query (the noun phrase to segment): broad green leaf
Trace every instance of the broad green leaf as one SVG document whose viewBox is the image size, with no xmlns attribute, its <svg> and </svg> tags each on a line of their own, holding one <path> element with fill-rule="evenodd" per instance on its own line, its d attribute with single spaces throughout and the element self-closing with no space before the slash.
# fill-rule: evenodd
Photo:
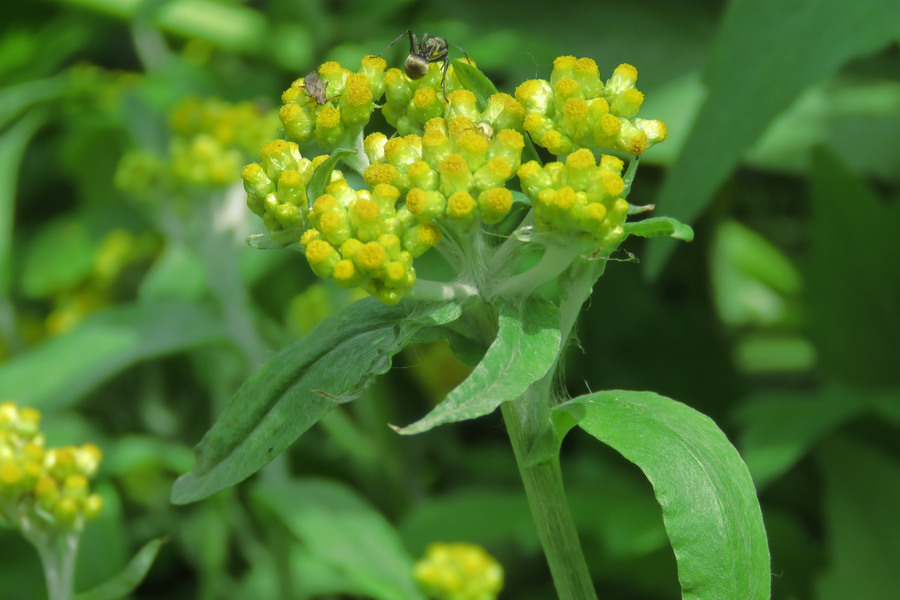
<svg viewBox="0 0 900 600">
<path fill-rule="evenodd" d="M 501 304 L 497 337 L 468 378 L 423 418 L 408 426 L 394 429 L 404 435 L 419 434 L 442 424 L 472 419 L 491 413 L 503 402 L 511 401 L 518 397 L 535 381 L 543 377 L 553 366 L 560 350 L 559 318 L 557 309 L 548 302 L 533 296 L 523 305 Z"/>
<path fill-rule="evenodd" d="M 197 460 L 193 471 L 178 479 L 172 489 L 172 502 L 182 504 L 199 500 L 242 481 L 270 462 L 310 427 L 337 405 L 358 398 L 374 377 L 384 373 L 390 368 L 392 357 L 406 345 L 420 328 L 448 323 L 459 317 L 461 310 L 458 304 L 421 304 L 406 302 L 387 307 L 371 297 L 357 302 L 326 319 L 305 338 L 282 351 L 246 381 L 233 397 L 223 413 L 195 449 Z"/>
<path fill-rule="evenodd" d="M 817 349 L 820 367 L 832 381 L 867 387 L 897 385 L 900 381 L 900 310 L 900 285 L 896 257 L 900 255 L 900 203 L 884 201 L 867 185 L 829 155 L 821 153 L 816 156 L 812 186 L 812 223 L 809 258 L 805 263 L 811 321 L 810 332 Z"/>
<path fill-rule="evenodd" d="M 347 157 L 355 154 L 354 150 L 338 148 L 333 151 L 327 159 L 316 168 L 308 185 L 306 191 L 308 201 L 310 208 L 315 199 L 323 194 L 327 185 L 331 180 L 332 173 L 336 167 L 338 162 Z"/>
<path fill-rule="evenodd" d="M 755 489 L 748 470 L 735 449 L 712 420 L 683 404 L 654 393 L 613 390 L 580 396 L 566 404 L 582 404 L 586 414 L 578 425 L 587 432 L 613 448 L 640 468 L 653 486 L 656 498 L 662 509 L 665 526 L 678 563 L 678 573 L 684 600 L 769 600 L 771 578 L 767 540 Z"/>
<path fill-rule="evenodd" d="M 423 600 L 412 578 L 412 559 L 404 548 L 398 534 L 387 520 L 351 489 L 339 483 L 323 479 L 306 479 L 301 481 L 274 483 L 260 481 L 252 488 L 251 497 L 255 503 L 271 511 L 286 528 L 308 547 L 313 556 L 327 563 L 345 576 L 350 584 L 362 591 L 365 597 L 377 600 Z"/>
<path fill-rule="evenodd" d="M 623 229 L 626 235 L 634 235 L 647 238 L 654 237 L 670 237 L 689 242 L 693 240 L 694 234 L 691 227 L 671 217 L 653 217 L 637 221 L 630 221 L 623 224 Z"/>
<path fill-rule="evenodd" d="M 453 70 L 463 87 L 476 95 L 478 109 L 483 111 L 487 106 L 489 98 L 494 94 L 498 93 L 496 86 L 477 67 L 458 59 L 453 62 Z M 522 160 L 523 163 L 533 160 L 543 164 L 530 137 L 528 134 L 524 135 L 525 143 Z"/>
<path fill-rule="evenodd" d="M 6 397 L 14 398 L 20 404 L 46 409 L 56 409 L 72 404 L 114 375 L 138 362 L 195 347 L 228 340 L 223 325 L 216 315 L 201 306 L 182 302 L 160 302 L 114 307 L 95 314 L 72 330 L 11 359 L 0 367 L 0 389 Z"/>
<path fill-rule="evenodd" d="M 148 572 L 161 546 L 165 539 L 156 539 L 147 543 L 132 559 L 125 569 L 112 579 L 105 583 L 89 591 L 76 595 L 74 600 L 116 600 L 128 596 L 137 588 Z"/>
<path fill-rule="evenodd" d="M 786 109 L 808 87 L 834 72 L 849 59 L 877 51 L 900 36 L 900 4 L 894 0 L 796 0 L 788 3 L 778 0 L 730 2 L 714 43 L 705 76 L 708 94 L 682 151 L 670 170 L 657 202 L 660 212 L 686 222 L 694 221 L 751 145 L 778 114 Z M 655 240 L 649 244 L 645 266 L 652 275 L 658 273 L 674 244 L 667 240 Z"/>
<path fill-rule="evenodd" d="M 818 462 L 824 475 L 824 511 L 829 562 L 828 568 L 816 583 L 816 598 L 823 600 L 843 600 L 848 598 L 883 599 L 897 596 L 897 567 L 900 563 L 900 523 L 897 518 L 897 508 L 900 504 L 900 467 L 894 455 L 890 457 L 863 443 L 847 440 L 835 440 L 825 445 L 818 455 Z"/>
</svg>

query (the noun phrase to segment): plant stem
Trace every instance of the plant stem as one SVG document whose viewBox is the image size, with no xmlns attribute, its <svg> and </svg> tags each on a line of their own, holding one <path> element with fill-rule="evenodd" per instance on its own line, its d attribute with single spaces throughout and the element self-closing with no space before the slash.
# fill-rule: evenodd
<svg viewBox="0 0 900 600">
<path fill-rule="evenodd" d="M 528 454 L 540 432 L 548 426 L 548 420 L 539 416 L 549 413 L 549 387 L 544 380 L 538 382 L 516 400 L 502 404 L 502 412 L 540 540 L 552 575 L 559 600 L 597 600 L 596 594 L 565 494 L 558 456 L 551 460 L 534 465 L 527 464 Z"/>
<path fill-rule="evenodd" d="M 49 600 L 69 600 L 73 597 L 74 571 L 80 534 L 76 532 L 62 533 L 58 535 L 52 534 L 48 536 L 32 534 L 25 534 L 38 551 L 43 565 Z"/>
</svg>

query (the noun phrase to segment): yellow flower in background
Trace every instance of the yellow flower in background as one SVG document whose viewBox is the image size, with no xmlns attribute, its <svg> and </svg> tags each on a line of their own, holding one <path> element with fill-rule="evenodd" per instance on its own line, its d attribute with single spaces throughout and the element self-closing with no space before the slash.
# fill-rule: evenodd
<svg viewBox="0 0 900 600">
<path fill-rule="evenodd" d="M 435 600 L 495 600 L 503 586 L 504 575 L 502 567 L 482 546 L 464 542 L 454 543 L 432 543 L 426 550 L 425 556 L 414 565 L 414 576 L 420 587 L 427 596 Z"/>
</svg>

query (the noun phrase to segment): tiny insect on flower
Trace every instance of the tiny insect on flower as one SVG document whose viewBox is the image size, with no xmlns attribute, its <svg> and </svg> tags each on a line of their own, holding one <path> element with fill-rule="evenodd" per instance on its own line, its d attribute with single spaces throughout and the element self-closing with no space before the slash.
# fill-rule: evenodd
<svg viewBox="0 0 900 600">
<path fill-rule="evenodd" d="M 404 71 L 410 79 L 420 79 L 425 76 L 431 63 L 442 62 L 442 69 L 443 73 L 441 83 L 444 100 L 447 101 L 447 95 L 445 82 L 449 65 L 449 44 L 453 45 L 463 53 L 468 61 L 468 55 L 460 46 L 441 37 L 423 33 L 421 39 L 410 30 L 406 30 L 392 42 L 381 54 L 385 53 L 405 36 L 409 36 L 410 50 L 404 65 Z"/>
</svg>

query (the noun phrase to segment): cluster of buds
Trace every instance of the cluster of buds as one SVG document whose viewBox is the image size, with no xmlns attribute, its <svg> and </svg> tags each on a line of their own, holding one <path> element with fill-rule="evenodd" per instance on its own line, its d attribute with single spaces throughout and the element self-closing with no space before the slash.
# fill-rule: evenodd
<svg viewBox="0 0 900 600">
<path fill-rule="evenodd" d="M 306 152 L 309 143 L 316 143 L 321 150 L 329 151 L 348 141 L 350 146 L 370 117 L 375 107 L 375 101 L 381 97 L 385 88 L 385 60 L 379 57 L 365 56 L 358 72 L 354 73 L 334 61 L 324 63 L 315 71 L 303 78 L 297 79 L 282 95 L 283 105 L 279 113 L 287 139 L 296 143 Z"/>
<path fill-rule="evenodd" d="M 504 573 L 500 564 L 481 547 L 474 544 L 461 542 L 457 543 L 434 543 L 427 548 L 425 557 L 417 562 L 414 568 L 414 575 L 423 592 L 430 598 L 437 600 L 495 600 L 503 586 Z"/>
<path fill-rule="evenodd" d="M 668 132 L 663 121 L 635 118 L 644 100 L 643 94 L 635 88 L 637 70 L 629 64 L 619 65 L 605 84 L 601 81 L 597 65 L 592 59 L 563 56 L 555 60 L 550 80 L 534 79 L 526 81 L 517 88 L 515 96 L 525 109 L 524 127 L 536 143 L 555 155 L 565 155 L 580 147 L 610 148 L 633 155 L 639 155 L 652 146 L 664 140 Z"/>
<path fill-rule="evenodd" d="M 280 114 L 286 138 L 270 142 L 261 148 L 262 161 L 245 166 L 242 175 L 250 209 L 262 218 L 274 244 L 302 248 L 314 273 L 346 287 L 360 287 L 388 304 L 408 296 L 417 280 L 413 260 L 445 239 L 437 249 L 456 265 L 464 280 L 479 266 L 466 263 L 467 245 L 483 226 L 499 224 L 510 212 L 515 199 L 531 201 L 535 229 L 577 240 L 587 252 L 604 246 L 611 251 L 624 237 L 623 224 L 628 211 L 621 159 L 603 154 L 598 161 L 588 147 L 605 147 L 637 155 L 665 138 L 664 123 L 634 118 L 644 99 L 634 85 L 637 75 L 633 67 L 621 64 L 604 85 L 593 59 L 557 58 L 550 81 L 530 80 L 518 87 L 515 98 L 502 92 L 479 98 L 460 81 L 475 76 L 434 62 L 422 78 L 411 79 L 399 69 L 387 69 L 382 57 L 366 56 L 355 73 L 335 62 L 326 63 L 285 90 Z M 569 155 L 564 162 L 521 164 L 527 135 L 555 155 Z M 397 131 L 392 137 L 376 131 L 363 138 L 363 129 L 383 95 L 382 115 Z M 365 186 L 350 183 L 334 166 L 339 158 L 362 176 Z M 508 183 L 517 175 L 524 194 L 513 194 Z M 485 278 L 486 286 L 506 276 L 501 265 L 495 279 Z M 340 148 L 331 158 L 325 153 Z"/>
<path fill-rule="evenodd" d="M 89 480 L 96 473 L 101 457 L 100 449 L 92 443 L 77 447 L 46 448 L 44 438 L 39 429 L 40 412 L 32 408 L 19 408 L 13 402 L 0 402 L 0 522 L 20 527 L 27 533 L 46 529 L 79 530 L 84 522 L 97 516 L 102 508 L 102 500 L 99 495 L 90 493 Z"/>
<path fill-rule="evenodd" d="M 188 98 L 175 107 L 169 117 L 171 133 L 167 158 L 145 151 L 136 151 L 124 155 L 116 174 L 116 183 L 119 188 L 130 192 L 141 193 L 174 187 L 220 187 L 235 183 L 236 176 L 247 157 L 256 153 L 261 145 L 266 142 L 279 127 L 274 111 L 264 111 L 252 102 L 231 103 L 215 98 L 206 99 Z"/>
<path fill-rule="evenodd" d="M 610 155 L 602 155 L 598 165 L 592 152 L 586 149 L 580 149 L 567 156 L 565 163 L 553 162 L 542 166 L 532 160 L 517 171 L 524 192 L 529 196 L 534 210 L 536 226 L 539 230 L 574 234 L 585 247 L 614 247 L 624 236 L 622 227 L 628 212 L 629 204 L 621 196 L 624 190 L 624 181 L 621 175 L 624 164 L 620 159 Z"/>
<path fill-rule="evenodd" d="M 441 80 L 443 72 L 442 64 L 433 63 L 424 77 L 411 80 L 403 71 L 393 68 L 385 73 L 385 102 L 381 110 L 386 121 L 397 130 L 399 135 L 417 134 L 422 135 L 428 122 L 437 117 L 452 121 L 455 117 L 462 116 L 488 130 L 514 129 L 521 132 L 525 113 L 523 106 L 513 97 L 504 93 L 497 93 L 490 96 L 484 109 L 479 111 L 475 94 L 463 88 L 452 66 L 447 68 L 445 88 L 449 91 L 445 100 L 442 94 Z"/>
<path fill-rule="evenodd" d="M 502 129 L 491 137 L 485 135 L 468 116 L 456 116 L 450 122 L 437 116 L 426 123 L 422 137 L 414 134 L 389 139 L 382 133 L 370 134 L 363 145 L 371 165 L 364 172 L 365 181 L 371 188 L 380 184 L 391 184 L 405 196 L 405 207 L 420 224 L 438 224 L 445 221 L 467 228 L 479 220 L 487 225 L 497 223 L 507 215 L 512 205 L 512 195 L 505 185 L 520 165 L 524 141 L 523 135 L 513 129 Z"/>
</svg>

